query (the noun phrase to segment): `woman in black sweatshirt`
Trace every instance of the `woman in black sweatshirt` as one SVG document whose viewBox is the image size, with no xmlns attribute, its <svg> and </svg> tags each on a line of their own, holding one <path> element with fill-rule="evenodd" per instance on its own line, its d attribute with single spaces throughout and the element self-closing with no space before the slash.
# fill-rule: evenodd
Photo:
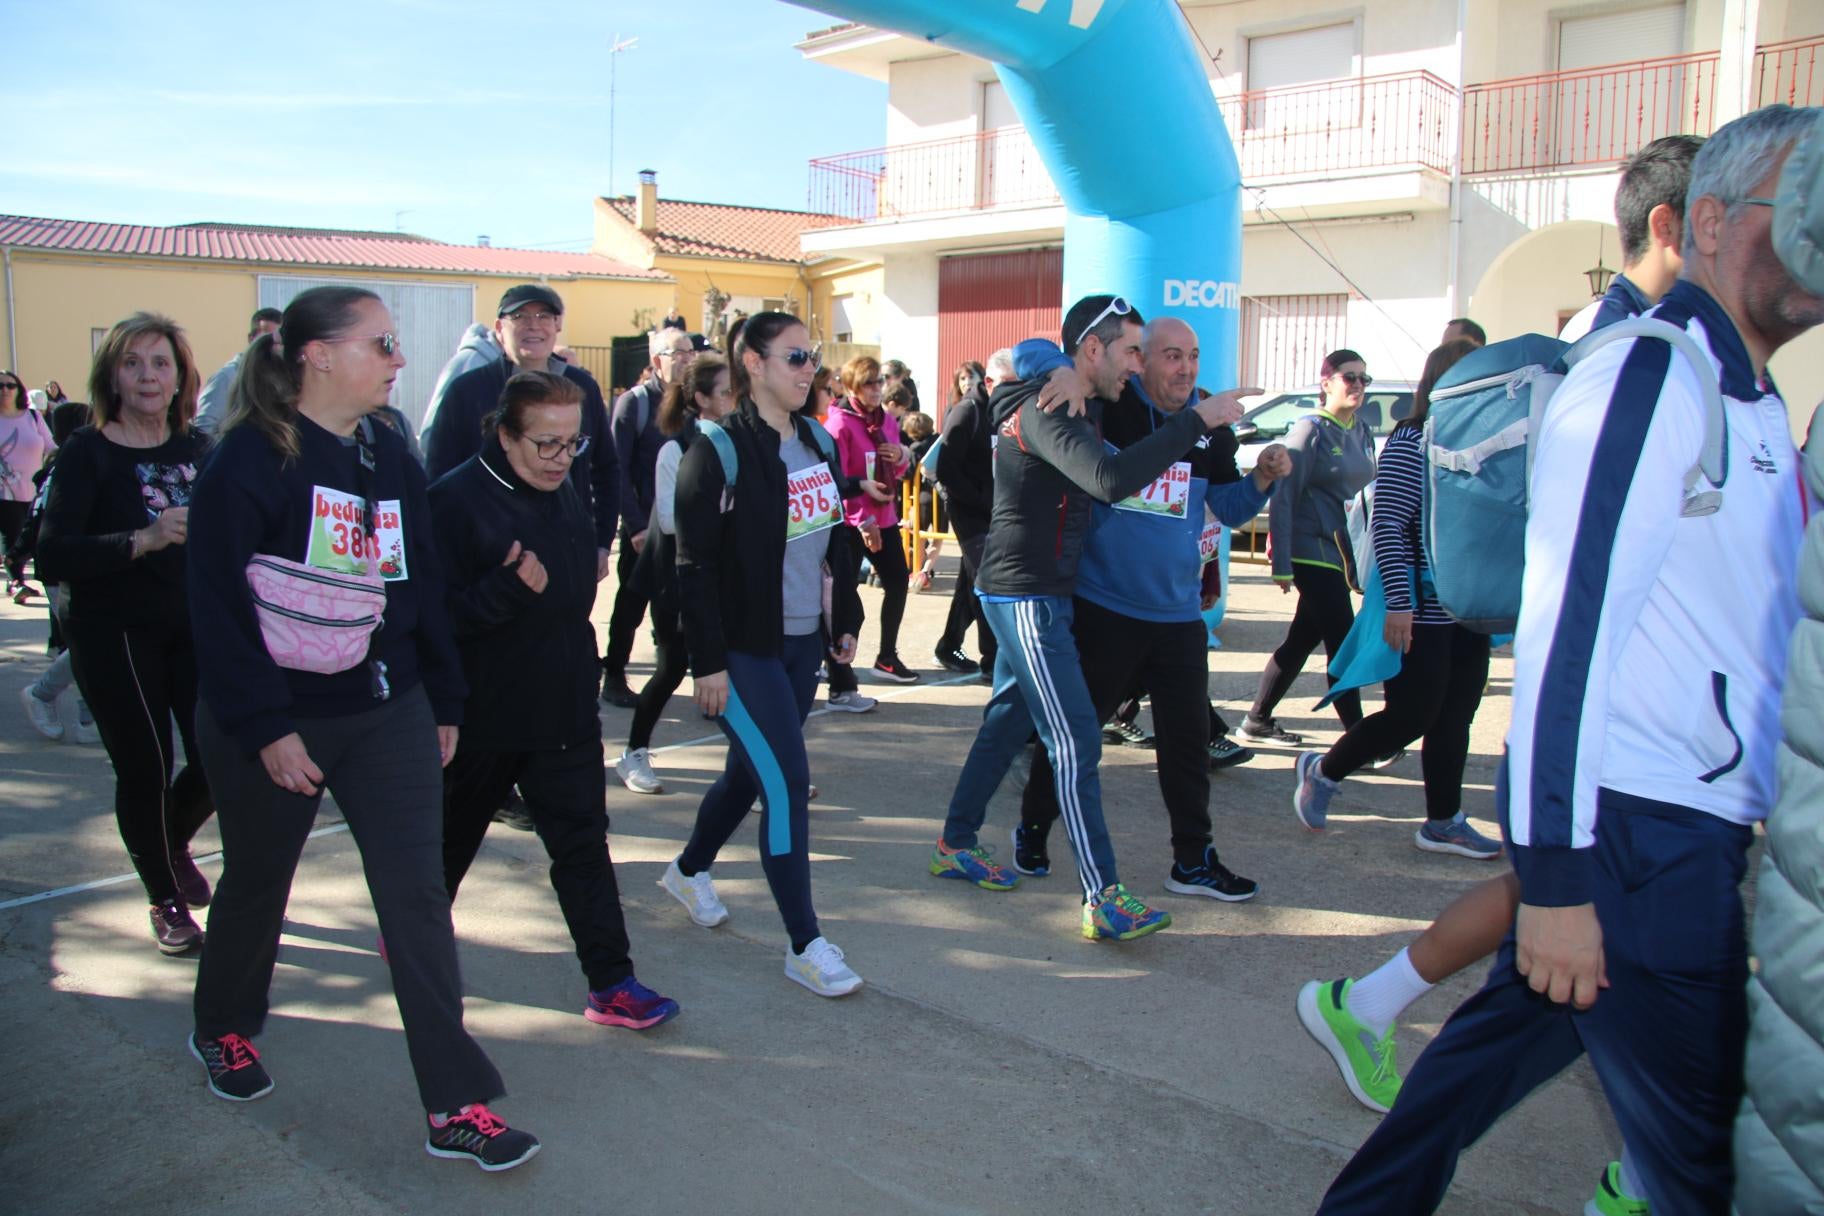
<svg viewBox="0 0 1824 1216">
<path fill-rule="evenodd" d="M 210 904 L 211 888 L 190 857 L 189 843 L 213 810 L 192 735 L 197 693 L 197 661 L 186 598 L 185 573 L 188 508 L 207 440 L 190 427 L 201 381 L 184 334 L 171 320 L 145 312 L 114 325 L 96 356 L 89 385 L 96 426 L 78 429 L 58 454 L 36 545 L 39 577 L 69 586 L 66 632 L 74 674 L 115 769 L 118 828 L 151 902 L 150 923 L 160 951 L 175 955 L 200 944 L 203 937 L 188 909 Z M 175 718 L 187 764 L 178 772 L 170 728 Z"/>
<path fill-rule="evenodd" d="M 448 579 L 448 603 L 469 692 L 462 748 L 444 773 L 444 849 L 445 881 L 452 901 L 488 830 L 493 814 L 516 785 L 552 862 L 550 877 L 588 983 L 584 1017 L 599 1024 L 644 1030 L 676 1016 L 678 1003 L 646 988 L 635 976 L 607 838 L 600 720 L 597 711 L 599 657 L 590 613 L 596 600 L 596 535 L 591 512 L 570 477 L 572 461 L 590 446 L 582 424 L 583 388 L 547 372 L 520 372 L 508 380 L 479 452 L 438 480 L 428 493 L 438 548 Z"/>
<path fill-rule="evenodd" d="M 273 1085 L 249 1040 L 262 1030 L 284 912 L 296 866 L 325 788 L 333 793 L 361 851 L 365 876 L 388 948 L 394 990 L 429 1127 L 425 1148 L 434 1156 L 474 1159 L 485 1170 L 511 1169 L 538 1151 L 536 1138 L 508 1127 L 484 1105 L 504 1092 L 499 1074 L 463 1025 L 460 981 L 443 866 L 442 770 L 455 752 L 465 690 L 450 628 L 422 473 L 398 434 L 368 417 L 386 403 L 403 361 L 391 316 L 376 295 L 355 287 L 304 290 L 286 308 L 278 332 L 257 338 L 244 357 L 217 448 L 197 485 L 189 571 L 191 610 L 197 634 L 210 640 L 199 656 L 198 740 L 222 813 L 224 863 L 197 983 L 191 1052 L 206 1065 L 211 1092 L 238 1102 L 263 1096 Z M 302 581 L 381 579 L 385 610 L 360 659 L 332 675 L 281 666 L 268 646 L 249 583 L 249 563 L 293 563 Z"/>
</svg>

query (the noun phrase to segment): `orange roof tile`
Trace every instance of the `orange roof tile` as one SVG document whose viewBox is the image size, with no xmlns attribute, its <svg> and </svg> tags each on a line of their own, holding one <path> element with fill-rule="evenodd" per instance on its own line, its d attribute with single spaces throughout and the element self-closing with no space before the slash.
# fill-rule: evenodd
<svg viewBox="0 0 1824 1216">
<path fill-rule="evenodd" d="M 830 217 L 811 213 L 660 198 L 657 202 L 657 233 L 649 235 L 659 253 L 733 259 L 805 262 L 798 237 L 806 230 L 830 224 Z M 637 203 L 631 195 L 604 199 L 630 225 L 637 223 Z"/>
<path fill-rule="evenodd" d="M 663 272 L 639 268 L 597 255 L 523 250 L 501 247 L 451 245 L 407 234 L 206 223 L 163 227 L 0 215 L 0 246 L 121 255 L 249 262 L 319 267 L 435 271 L 522 277 L 587 277 L 652 280 L 670 277 Z"/>
</svg>

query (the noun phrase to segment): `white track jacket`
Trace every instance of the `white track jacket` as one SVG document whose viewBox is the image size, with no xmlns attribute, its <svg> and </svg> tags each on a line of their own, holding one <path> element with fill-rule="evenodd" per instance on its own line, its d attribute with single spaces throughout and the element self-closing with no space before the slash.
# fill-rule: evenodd
<svg viewBox="0 0 1824 1216">
<path fill-rule="evenodd" d="M 1700 456 L 1705 411 L 1696 369 L 1667 343 L 1633 338 L 1612 343 L 1573 368 L 1548 405 L 1536 442 L 1506 768 L 1499 795 L 1511 845 L 1523 851 L 1523 901 L 1539 907 L 1587 903 L 1600 787 L 1749 824 L 1763 819 L 1773 800 L 1781 694 L 1789 638 L 1800 616 L 1795 572 L 1803 527 L 1812 504 L 1800 475 L 1785 406 L 1769 380 L 1758 380 L 1732 321 L 1710 294 L 1682 280 L 1650 314 L 1687 329 L 1718 370 L 1728 427 L 1721 509 L 1708 516 L 1681 517 L 1685 476 Z"/>
</svg>

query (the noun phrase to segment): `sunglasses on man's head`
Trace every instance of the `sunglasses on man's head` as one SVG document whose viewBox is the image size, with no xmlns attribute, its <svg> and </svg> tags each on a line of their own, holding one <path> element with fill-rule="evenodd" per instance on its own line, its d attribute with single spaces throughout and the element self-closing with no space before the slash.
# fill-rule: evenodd
<svg viewBox="0 0 1824 1216">
<path fill-rule="evenodd" d="M 1115 296 L 1109 302 L 1082 331 L 1075 344 L 1080 345 L 1091 333 L 1098 326 L 1106 319 L 1111 316 L 1121 317 L 1126 316 L 1133 310 L 1131 306 L 1123 297 Z"/>
</svg>

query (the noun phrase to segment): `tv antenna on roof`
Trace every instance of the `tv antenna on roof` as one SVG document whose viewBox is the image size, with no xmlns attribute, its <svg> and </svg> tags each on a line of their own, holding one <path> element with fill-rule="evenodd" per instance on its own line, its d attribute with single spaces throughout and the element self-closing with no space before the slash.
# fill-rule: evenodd
<svg viewBox="0 0 1824 1216">
<path fill-rule="evenodd" d="M 614 162 L 615 120 L 616 66 L 619 54 L 636 48 L 638 41 L 637 36 L 624 39 L 617 33 L 612 40 L 609 52 L 610 62 L 610 123 L 608 157 L 609 192 L 612 196 L 614 187 L 613 168 Z"/>
</svg>

